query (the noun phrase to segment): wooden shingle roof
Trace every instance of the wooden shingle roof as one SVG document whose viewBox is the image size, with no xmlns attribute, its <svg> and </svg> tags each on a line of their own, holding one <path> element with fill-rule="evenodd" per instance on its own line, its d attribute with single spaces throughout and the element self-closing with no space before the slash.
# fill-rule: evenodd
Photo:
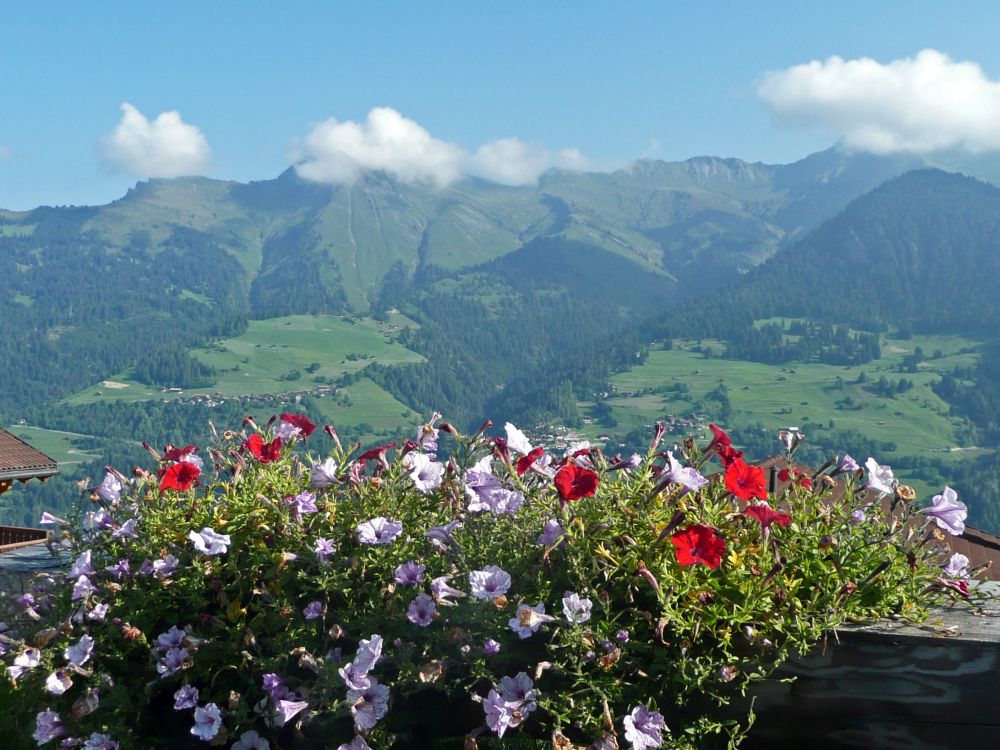
<svg viewBox="0 0 1000 750">
<path fill-rule="evenodd" d="M 0 482 L 8 482 L 12 480 L 26 480 L 34 478 L 46 478 L 59 472 L 56 462 L 52 459 L 5 430 L 0 428 Z"/>
</svg>

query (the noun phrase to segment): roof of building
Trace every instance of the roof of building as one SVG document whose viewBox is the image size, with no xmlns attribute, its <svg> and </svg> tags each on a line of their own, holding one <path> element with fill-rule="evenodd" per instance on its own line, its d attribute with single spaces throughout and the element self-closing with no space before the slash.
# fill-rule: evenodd
<svg viewBox="0 0 1000 750">
<path fill-rule="evenodd" d="M 55 461 L 4 429 L 0 429 L 0 481 L 7 480 L 26 480 L 34 478 L 46 478 L 59 472 Z"/>
<path fill-rule="evenodd" d="M 957 536 L 942 534 L 944 543 L 948 548 L 947 554 L 960 553 L 964 555 L 970 560 L 969 569 L 984 567 L 982 578 L 991 581 L 1000 581 L 1000 537 L 966 525 L 964 534 Z M 789 464 L 783 456 L 775 455 L 754 464 L 764 470 L 769 482 L 769 491 L 781 491 L 788 487 L 790 482 L 780 480 L 779 474 L 782 470 L 788 468 Z M 840 478 L 834 478 L 835 485 L 824 499 L 828 502 L 836 502 L 844 498 L 846 485 Z M 793 468 L 809 477 L 815 473 L 815 469 L 801 464 L 794 464 Z"/>
</svg>

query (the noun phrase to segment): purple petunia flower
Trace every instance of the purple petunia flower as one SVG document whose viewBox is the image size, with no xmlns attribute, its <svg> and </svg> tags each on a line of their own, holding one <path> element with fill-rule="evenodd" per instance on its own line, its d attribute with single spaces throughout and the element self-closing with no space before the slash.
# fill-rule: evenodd
<svg viewBox="0 0 1000 750">
<path fill-rule="evenodd" d="M 382 654 L 383 640 L 382 635 L 374 634 L 368 639 L 362 639 L 359 643 L 358 650 L 352 663 L 356 670 L 356 674 L 367 674 L 381 658 Z"/>
<path fill-rule="evenodd" d="M 535 633 L 542 624 L 557 619 L 545 614 L 544 603 L 539 603 L 533 607 L 525 604 L 518 605 L 516 616 L 508 621 L 510 629 L 517 633 L 520 639 L 526 639 Z"/>
<path fill-rule="evenodd" d="M 550 546 L 556 543 L 565 533 L 565 531 L 557 519 L 548 519 L 544 525 L 541 533 L 536 541 L 537 545 Z"/>
<path fill-rule="evenodd" d="M 204 527 L 200 532 L 190 531 L 188 537 L 197 551 L 207 556 L 216 556 L 226 553 L 231 542 L 230 535 L 223 534 L 219 534 L 209 527 Z"/>
<path fill-rule="evenodd" d="M 337 483 L 337 474 L 338 466 L 336 462 L 333 458 L 327 458 L 326 460 L 313 466 L 310 475 L 310 482 L 313 487 L 320 488 L 325 488 Z"/>
<path fill-rule="evenodd" d="M 323 605 L 321 601 L 311 601 L 303 610 L 303 615 L 306 620 L 311 620 L 320 618 L 323 614 Z"/>
<path fill-rule="evenodd" d="M 640 466 L 642 462 L 642 456 L 637 453 L 633 453 L 627 460 L 623 462 L 624 469 L 625 468 L 634 470 Z"/>
<path fill-rule="evenodd" d="M 284 679 L 275 673 L 265 673 L 262 679 L 262 690 L 269 695 L 271 699 L 276 702 L 290 694 L 286 683 Z"/>
<path fill-rule="evenodd" d="M 277 722 L 278 726 L 283 726 L 289 721 L 304 710 L 308 708 L 308 702 L 299 700 L 294 700 L 282 699 L 275 702 L 277 714 Z"/>
<path fill-rule="evenodd" d="M 129 563 L 127 559 L 121 559 L 116 564 L 105 567 L 105 571 L 114 578 L 118 580 L 129 576 L 131 572 Z"/>
<path fill-rule="evenodd" d="M 887 465 L 880 465 L 874 458 L 869 457 L 866 463 L 869 477 L 866 487 L 883 495 L 891 494 L 895 493 L 897 481 L 894 477 L 891 467 Z"/>
<path fill-rule="evenodd" d="M 135 539 L 139 538 L 136 529 L 136 519 L 129 519 L 120 527 L 116 529 L 112 532 L 112 538 L 118 540 L 128 538 Z"/>
<path fill-rule="evenodd" d="M 162 578 L 168 577 L 176 571 L 179 565 L 179 561 L 176 556 L 168 554 L 164 558 L 160 558 L 152 562 L 152 569 L 153 573 Z"/>
<path fill-rule="evenodd" d="M 198 702 L 199 692 L 195 686 L 191 685 L 184 685 L 174 693 L 174 709 L 179 710 L 192 709 L 196 707 Z"/>
<path fill-rule="evenodd" d="M 335 547 L 332 540 L 324 538 L 317 538 L 313 549 L 322 563 L 326 563 L 331 555 L 333 555 L 335 551 Z"/>
<path fill-rule="evenodd" d="M 118 504 L 120 500 L 123 486 L 121 481 L 113 472 L 107 471 L 100 485 L 94 489 L 96 494 L 106 502 L 113 506 Z"/>
<path fill-rule="evenodd" d="M 407 469 L 412 480 L 417 489 L 425 494 L 437 488 L 442 483 L 445 467 L 440 463 L 434 461 L 427 455 L 415 452 L 411 452 L 404 457 L 403 464 Z"/>
<path fill-rule="evenodd" d="M 395 582 L 401 585 L 419 585 L 423 582 L 426 566 L 415 561 L 410 561 L 400 565 L 395 569 L 394 578 Z"/>
<path fill-rule="evenodd" d="M 665 726 L 664 717 L 657 711 L 650 711 L 647 707 L 640 705 L 633 709 L 631 713 L 625 717 L 624 722 L 626 739 L 632 744 L 634 750 L 644 750 L 661 747 L 662 743 L 661 733 Z"/>
<path fill-rule="evenodd" d="M 445 606 L 454 606 L 457 604 L 451 599 L 454 597 L 464 597 L 465 593 L 451 586 L 448 583 L 452 576 L 442 576 L 432 580 L 430 585 L 431 593 L 437 604 Z"/>
<path fill-rule="evenodd" d="M 39 746 L 43 745 L 54 739 L 67 735 L 67 730 L 63 725 L 60 717 L 58 713 L 50 709 L 46 709 L 36 714 L 36 728 L 32 735 L 33 738 Z"/>
<path fill-rule="evenodd" d="M 673 454 L 668 451 L 667 456 L 669 460 L 669 469 L 665 476 L 671 482 L 682 485 L 688 491 L 697 491 L 702 487 L 708 483 L 708 480 L 699 473 L 696 469 L 684 466 L 674 458 Z"/>
<path fill-rule="evenodd" d="M 627 643 L 630 639 L 630 635 L 628 630 L 623 629 L 616 632 L 616 639 L 621 643 Z"/>
<path fill-rule="evenodd" d="M 435 546 L 443 550 L 447 549 L 449 545 L 455 544 L 453 533 L 464 526 L 460 520 L 453 520 L 447 524 L 430 528 L 425 535 L 431 542 Z"/>
<path fill-rule="evenodd" d="M 856 460 L 848 454 L 845 454 L 839 465 L 838 470 L 840 472 L 852 474 L 858 471 L 860 467 Z"/>
<path fill-rule="evenodd" d="M 80 667 L 90 659 L 94 646 L 95 642 L 94 638 L 86 634 L 81 637 L 77 643 L 67 647 L 64 651 L 64 658 L 71 664 L 75 666 Z"/>
<path fill-rule="evenodd" d="M 867 517 L 863 510 L 857 509 L 852 511 L 849 523 L 852 525 L 859 525 L 863 523 L 867 520 Z"/>
<path fill-rule="evenodd" d="M 194 725 L 190 728 L 190 733 L 202 740 L 206 741 L 210 741 L 215 738 L 222 726 L 221 711 L 215 703 L 210 703 L 202 707 L 195 708 L 194 715 Z"/>
<path fill-rule="evenodd" d="M 71 578 L 78 578 L 81 576 L 95 576 L 97 571 L 92 567 L 92 551 L 88 549 L 78 556 L 72 565 L 67 575 Z"/>
<path fill-rule="evenodd" d="M 18 655 L 14 660 L 12 665 L 7 668 L 8 677 L 12 680 L 16 680 L 22 675 L 39 665 L 41 657 L 41 652 L 35 648 L 27 648 Z"/>
<path fill-rule="evenodd" d="M 494 655 L 500 652 L 501 648 L 501 644 L 497 641 L 491 638 L 489 638 L 484 641 L 482 648 L 483 652 L 487 655 Z"/>
<path fill-rule="evenodd" d="M 372 750 L 371 748 L 361 736 L 356 736 L 351 742 L 339 745 L 337 750 Z"/>
<path fill-rule="evenodd" d="M 232 746 L 230 750 L 270 750 L 270 744 L 266 738 L 262 737 L 254 730 L 248 730 L 241 735 L 239 740 Z"/>
<path fill-rule="evenodd" d="M 564 615 L 569 622 L 579 624 L 586 622 L 591 618 L 592 601 L 588 598 L 581 598 L 576 592 L 566 592 L 562 600 Z"/>
<path fill-rule="evenodd" d="M 968 579 L 970 575 L 967 570 L 970 561 L 968 557 L 960 553 L 953 553 L 948 561 L 942 568 L 944 574 L 952 578 L 959 579 Z"/>
<path fill-rule="evenodd" d="M 108 603 L 99 603 L 89 612 L 88 612 L 86 616 L 88 620 L 99 622 L 103 622 L 107 614 L 109 607 Z"/>
<path fill-rule="evenodd" d="M 537 691 L 527 673 L 521 672 L 515 677 L 503 677 L 495 690 L 491 690 L 484 704 L 487 726 L 501 737 L 508 728 L 519 726 L 536 707 Z"/>
<path fill-rule="evenodd" d="M 52 514 L 46 511 L 42 513 L 39 523 L 41 525 L 57 525 L 64 526 L 69 525 L 67 521 Z"/>
<path fill-rule="evenodd" d="M 481 570 L 473 571 L 468 574 L 471 592 L 474 597 L 481 600 L 489 599 L 490 600 L 507 593 L 512 582 L 511 576 L 496 565 L 490 565 Z"/>
<path fill-rule="evenodd" d="M 45 683 L 45 688 L 48 693 L 55 695 L 63 695 L 73 684 L 70 672 L 64 669 L 50 674 Z"/>
<path fill-rule="evenodd" d="M 513 517 L 524 502 L 524 494 L 498 486 L 485 491 L 477 490 L 468 505 L 468 511 L 477 513 L 488 512 L 498 515 L 506 514 Z"/>
<path fill-rule="evenodd" d="M 294 516 L 298 518 L 305 514 L 313 514 L 318 512 L 315 502 L 316 500 L 316 495 L 307 491 L 304 491 L 290 500 L 291 509 Z"/>
<path fill-rule="evenodd" d="M 85 598 L 98 590 L 90 581 L 87 575 L 81 575 L 74 584 L 71 597 L 72 601 L 77 601 Z"/>
<path fill-rule="evenodd" d="M 362 690 L 349 690 L 347 694 L 348 701 L 351 705 L 351 711 L 356 727 L 359 731 L 366 731 L 372 729 L 380 719 L 388 713 L 388 704 L 389 688 L 371 677 L 369 686 Z"/>
<path fill-rule="evenodd" d="M 938 527 L 952 535 L 958 536 L 964 533 L 965 529 L 964 522 L 967 516 L 967 506 L 957 499 L 957 493 L 946 485 L 942 493 L 932 498 L 932 507 L 921 509 L 922 513 L 934 520 Z"/>
<path fill-rule="evenodd" d="M 432 597 L 424 593 L 420 593 L 413 599 L 408 608 L 407 613 L 407 620 L 422 627 L 426 627 L 430 625 L 436 613 L 436 606 Z"/>
<path fill-rule="evenodd" d="M 158 662 L 156 668 L 162 679 L 169 677 L 182 669 L 190 655 L 186 648 L 170 648 Z"/>
<path fill-rule="evenodd" d="M 157 651 L 164 651 L 181 646 L 187 634 L 185 630 L 177 627 L 176 625 L 172 625 L 169 630 L 157 636 L 157 645 L 154 650 Z"/>
<path fill-rule="evenodd" d="M 358 524 L 356 528 L 356 537 L 360 543 L 366 544 L 383 545 L 392 543 L 400 534 L 403 528 L 401 524 L 380 516 Z"/>
<path fill-rule="evenodd" d="M 120 746 L 118 742 L 113 739 L 110 735 L 94 732 L 87 739 L 83 746 L 83 750 L 119 750 Z"/>
</svg>

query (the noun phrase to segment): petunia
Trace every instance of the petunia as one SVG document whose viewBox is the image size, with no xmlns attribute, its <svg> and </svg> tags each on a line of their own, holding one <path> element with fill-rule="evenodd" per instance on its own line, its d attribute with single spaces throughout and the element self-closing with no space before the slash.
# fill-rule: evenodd
<svg viewBox="0 0 1000 750">
<path fill-rule="evenodd" d="M 66 736 L 68 733 L 62 722 L 58 713 L 50 709 L 46 709 L 36 714 L 36 727 L 32 735 L 37 744 L 41 746 L 58 737 Z"/>
<path fill-rule="evenodd" d="M 685 487 L 687 491 L 697 491 L 702 487 L 708 483 L 708 479 L 704 478 L 694 467 L 684 467 L 668 450 L 667 455 L 669 463 L 669 467 L 664 478 L 668 481 Z"/>
<path fill-rule="evenodd" d="M 69 525 L 67 521 L 52 514 L 46 511 L 42 513 L 39 522 L 40 525 L 57 525 L 64 526 Z"/>
<path fill-rule="evenodd" d="M 965 529 L 964 522 L 967 516 L 967 506 L 959 500 L 956 492 L 946 485 L 942 493 L 932 498 L 932 506 L 928 508 L 923 508 L 920 512 L 933 519 L 937 526 L 951 535 L 958 536 L 964 533 Z"/>
<path fill-rule="evenodd" d="M 130 519 L 112 532 L 112 538 L 117 540 L 126 538 L 139 539 L 136 529 L 136 519 Z"/>
<path fill-rule="evenodd" d="M 94 606 L 92 610 L 86 614 L 88 620 L 99 622 L 103 622 L 105 619 L 110 605 L 106 603 L 99 603 Z"/>
<path fill-rule="evenodd" d="M 197 705 L 199 694 L 197 687 L 190 685 L 184 685 L 174 693 L 174 704 L 173 706 L 175 710 L 182 710 L 195 708 Z"/>
<path fill-rule="evenodd" d="M 223 534 L 219 534 L 209 527 L 204 527 L 199 533 L 192 530 L 188 533 L 188 538 L 198 552 L 208 556 L 216 556 L 226 553 L 231 542 L 230 535 Z"/>
<path fill-rule="evenodd" d="M 423 535 L 429 539 L 433 545 L 443 550 L 456 543 L 453 535 L 455 531 L 463 527 L 463 523 L 459 520 L 453 520 L 448 524 L 432 527 Z"/>
<path fill-rule="evenodd" d="M 389 688 L 372 678 L 368 687 L 362 690 L 349 690 L 347 694 L 348 701 L 351 705 L 351 711 L 356 727 L 359 731 L 366 731 L 371 729 L 388 713 L 388 704 Z"/>
<path fill-rule="evenodd" d="M 482 648 L 485 655 L 494 655 L 500 652 L 501 648 L 501 644 L 497 641 L 491 638 L 487 638 L 484 642 Z"/>
<path fill-rule="evenodd" d="M 282 726 L 304 710 L 308 708 L 308 701 L 281 699 L 275 702 L 275 706 L 278 716 L 277 725 Z"/>
<path fill-rule="evenodd" d="M 77 667 L 82 667 L 90 658 L 95 644 L 95 640 L 91 635 L 85 634 L 74 644 L 68 647 L 64 651 L 64 658 L 71 664 Z"/>
<path fill-rule="evenodd" d="M 24 674 L 35 668 L 39 665 L 41 657 L 41 652 L 35 648 L 27 648 L 14 658 L 12 665 L 7 667 L 7 674 L 9 679 L 16 680 Z"/>
<path fill-rule="evenodd" d="M 93 732 L 87 739 L 83 745 L 83 750 L 119 750 L 120 746 L 118 742 L 113 739 L 110 735 L 97 732 Z"/>
<path fill-rule="evenodd" d="M 382 657 L 383 639 L 381 635 L 374 634 L 368 639 L 363 639 L 359 642 L 359 646 L 353 662 L 358 674 L 367 674 Z"/>
<path fill-rule="evenodd" d="M 562 502 L 576 501 L 584 497 L 589 497 L 595 494 L 599 484 L 599 478 L 596 472 L 583 468 L 571 463 L 564 466 L 555 474 L 554 482 Z"/>
<path fill-rule="evenodd" d="M 970 561 L 968 557 L 960 553 L 953 553 L 946 564 L 942 566 L 943 573 L 951 578 L 960 579 L 968 579 L 970 575 L 967 570 Z"/>
<path fill-rule="evenodd" d="M 337 750 L 372 750 L 371 748 L 361 736 L 357 736 L 349 743 L 345 743 L 338 746 Z"/>
<path fill-rule="evenodd" d="M 522 672 L 514 677 L 503 677 L 495 689 L 491 690 L 484 703 L 487 724 L 490 729 L 502 737 L 507 728 L 519 726 L 536 707 L 537 691 L 526 673 Z"/>
<path fill-rule="evenodd" d="M 845 454 L 838 467 L 838 472 L 852 474 L 858 471 L 860 467 L 856 460 L 848 454 Z"/>
<path fill-rule="evenodd" d="M 187 631 L 174 625 L 172 625 L 169 630 L 157 635 L 155 651 L 164 651 L 182 646 L 187 635 Z"/>
<path fill-rule="evenodd" d="M 428 423 L 420 425 L 417 429 L 416 441 L 418 446 L 421 451 L 430 455 L 436 454 L 438 447 L 439 430 L 432 424 L 442 416 L 435 411 Z"/>
<path fill-rule="evenodd" d="M 483 703 L 486 725 L 501 738 L 509 727 L 517 725 L 514 718 L 514 708 L 508 705 L 496 689 L 490 691 Z"/>
<path fill-rule="evenodd" d="M 270 463 L 281 458 L 281 453 L 282 441 L 280 437 L 276 437 L 269 443 L 265 443 L 259 434 L 252 434 L 242 445 L 242 449 L 252 455 L 261 463 Z"/>
<path fill-rule="evenodd" d="M 883 495 L 895 493 L 897 482 L 893 475 L 891 467 L 887 465 L 880 465 L 874 458 L 869 457 L 866 462 L 866 467 L 868 471 L 868 480 L 866 487 Z"/>
<path fill-rule="evenodd" d="M 791 518 L 788 514 L 774 510 L 767 502 L 761 502 L 747 507 L 742 515 L 756 519 L 761 525 L 765 541 L 769 534 L 771 525 L 776 524 L 783 526 L 788 526 L 791 522 Z"/>
<path fill-rule="evenodd" d="M 663 741 L 661 734 L 665 727 L 664 717 L 656 710 L 651 711 L 643 705 L 638 705 L 624 718 L 625 734 L 626 738 L 632 745 L 634 750 L 646 750 L 661 747 Z"/>
<path fill-rule="evenodd" d="M 179 561 L 176 556 L 168 554 L 163 558 L 159 558 L 151 563 L 153 573 L 162 578 L 166 578 L 173 574 L 177 569 L 179 565 Z"/>
<path fill-rule="evenodd" d="M 107 471 L 101 483 L 94 491 L 99 497 L 112 506 L 117 505 L 120 501 L 123 488 L 123 484 L 117 475 L 111 471 Z"/>
<path fill-rule="evenodd" d="M 275 673 L 265 673 L 262 679 L 262 690 L 269 695 L 273 701 L 277 701 L 289 695 L 289 690 L 284 679 Z"/>
<path fill-rule="evenodd" d="M 261 736 L 254 730 L 248 730 L 242 734 L 237 742 L 232 745 L 231 750 L 270 750 L 270 745 L 268 740 Z"/>
<path fill-rule="evenodd" d="M 470 502 L 467 509 L 471 512 L 488 512 L 498 515 L 506 514 L 513 517 L 524 502 L 524 495 L 517 491 L 498 487 L 487 493 L 478 493 L 476 502 Z"/>
<path fill-rule="evenodd" d="M 537 545 L 550 546 L 556 543 L 565 533 L 565 531 L 557 519 L 548 519 L 544 525 L 541 533 L 536 540 Z"/>
<path fill-rule="evenodd" d="M 313 549 L 321 561 L 321 562 L 326 563 L 331 555 L 336 551 L 332 540 L 324 538 L 317 538 Z"/>
<path fill-rule="evenodd" d="M 712 569 L 718 568 L 726 548 L 724 540 L 717 536 L 714 530 L 706 526 L 698 524 L 674 533 L 671 538 L 672 543 L 675 548 L 675 555 L 679 564 L 686 566 L 698 564 L 703 564 Z"/>
<path fill-rule="evenodd" d="M 308 438 L 316 428 L 316 424 L 304 415 L 287 413 L 282 413 L 280 416 L 279 426 L 275 433 L 279 437 L 286 441 L 298 437 Z"/>
<path fill-rule="evenodd" d="M 158 660 L 156 668 L 158 673 L 162 679 L 169 677 L 183 669 L 190 655 L 186 648 L 171 648 Z"/>
<path fill-rule="evenodd" d="M 129 561 L 126 559 L 121 559 L 115 565 L 106 566 L 104 570 L 116 580 L 120 580 L 123 578 L 128 577 L 131 573 Z"/>
<path fill-rule="evenodd" d="M 214 703 L 209 703 L 204 706 L 195 708 L 194 715 L 194 724 L 190 730 L 191 734 L 206 742 L 215 738 L 222 726 L 221 712 L 218 706 Z"/>
<path fill-rule="evenodd" d="M 445 470 L 444 465 L 434 461 L 428 456 L 421 453 L 412 452 L 407 454 L 403 461 L 403 465 L 408 470 L 410 477 L 419 491 L 425 494 L 435 489 L 441 485 Z"/>
<path fill-rule="evenodd" d="M 197 454 L 198 448 L 196 445 L 190 444 L 183 447 L 171 447 L 165 450 L 161 460 L 171 462 L 186 462 L 191 463 L 200 469 L 204 466 L 201 459 Z"/>
<path fill-rule="evenodd" d="M 472 595 L 478 599 L 483 600 L 487 599 L 492 600 L 499 596 L 507 593 L 512 582 L 511 576 L 496 565 L 490 565 L 481 570 L 471 571 L 468 576 Z"/>
<path fill-rule="evenodd" d="M 464 597 L 465 593 L 453 587 L 448 582 L 451 576 L 442 576 L 432 580 L 430 585 L 431 593 L 437 603 L 444 606 L 455 606 L 456 602 L 452 601 L 452 597 Z"/>
<path fill-rule="evenodd" d="M 163 492 L 170 489 L 178 491 L 187 491 L 197 484 L 202 471 L 196 465 L 187 461 L 181 461 L 170 466 L 161 472 L 160 491 Z"/>
<path fill-rule="evenodd" d="M 529 455 L 533 449 L 530 442 L 523 432 L 508 421 L 505 425 L 506 440 L 508 448 L 521 455 Z"/>
<path fill-rule="evenodd" d="M 572 592 L 566 592 L 562 600 L 564 615 L 569 622 L 579 624 L 586 622 L 591 618 L 591 611 L 593 604 L 589 598 L 581 598 L 578 593 Z"/>
<path fill-rule="evenodd" d="M 411 602 L 407 611 L 407 620 L 422 627 L 426 627 L 430 625 L 436 613 L 436 606 L 433 598 L 425 593 L 419 593 Z"/>
<path fill-rule="evenodd" d="M 859 509 L 855 509 L 851 514 L 849 521 L 850 525 L 859 525 L 863 523 L 867 520 L 867 517 L 863 510 Z"/>
<path fill-rule="evenodd" d="M 46 691 L 54 695 L 61 695 L 67 691 L 73 684 L 70 671 L 63 669 L 54 672 L 50 674 L 45 683 L 45 687 Z"/>
<path fill-rule="evenodd" d="M 98 590 L 90 581 L 87 575 L 81 575 L 76 581 L 73 586 L 71 598 L 73 602 L 85 598 Z"/>
<path fill-rule="evenodd" d="M 526 639 L 535 633 L 542 624 L 556 620 L 556 618 L 545 614 L 545 607 L 543 602 L 532 607 L 525 604 L 518 605 L 516 616 L 508 621 L 509 628 L 517 634 L 520 639 Z"/>
<path fill-rule="evenodd" d="M 92 551 L 88 549 L 78 556 L 72 565 L 67 575 L 71 578 L 77 578 L 82 575 L 91 576 L 96 575 L 96 571 L 92 565 Z"/>
<path fill-rule="evenodd" d="M 320 488 L 325 488 L 337 483 L 337 474 L 338 466 L 336 461 L 332 458 L 327 458 L 324 462 L 315 464 L 312 468 L 310 475 L 310 482 L 313 487 Z"/>
<path fill-rule="evenodd" d="M 767 499 L 767 489 L 763 470 L 758 467 L 746 464 L 741 458 L 735 458 L 728 466 L 725 473 L 725 482 L 727 490 L 740 499 L 747 500 L 751 498 Z"/>
<path fill-rule="evenodd" d="M 400 534 L 403 528 L 401 524 L 380 516 L 358 524 L 356 528 L 356 537 L 359 542 L 364 544 L 383 545 L 392 543 Z"/>
<path fill-rule="evenodd" d="M 323 614 L 323 605 L 321 601 L 313 601 L 307 604 L 303 610 L 304 619 L 311 620 L 320 618 Z"/>
<path fill-rule="evenodd" d="M 313 514 L 318 512 L 316 504 L 316 495 L 307 491 L 303 491 L 289 501 L 293 515 L 298 518 L 306 514 Z"/>
<path fill-rule="evenodd" d="M 539 447 L 532 450 L 517 460 L 515 468 L 518 476 L 522 476 L 526 473 L 541 460 L 545 455 L 545 448 Z"/>
<path fill-rule="evenodd" d="M 426 566 L 413 561 L 409 561 L 396 567 L 394 574 L 394 578 L 395 582 L 401 585 L 419 585 L 423 582 Z"/>
</svg>

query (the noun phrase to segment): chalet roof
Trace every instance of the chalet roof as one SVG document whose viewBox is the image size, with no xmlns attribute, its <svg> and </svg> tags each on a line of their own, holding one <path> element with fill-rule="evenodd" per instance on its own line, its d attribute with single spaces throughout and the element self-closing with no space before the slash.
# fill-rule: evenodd
<svg viewBox="0 0 1000 750">
<path fill-rule="evenodd" d="M 943 534 L 945 544 L 948 548 L 947 554 L 960 553 L 966 556 L 970 561 L 969 568 L 986 567 L 982 577 L 986 580 L 1000 581 L 1000 537 L 966 525 L 965 533 L 958 536 Z M 769 491 L 782 491 L 791 483 L 782 481 L 778 475 L 781 470 L 788 468 L 789 464 L 783 456 L 775 455 L 754 464 L 763 469 L 768 480 Z M 843 499 L 845 492 L 845 484 L 840 478 L 834 478 L 835 485 L 825 497 L 825 501 L 833 503 Z M 808 476 L 814 474 L 816 470 L 801 464 L 794 464 L 795 469 Z"/>
<path fill-rule="evenodd" d="M 5 430 L 0 429 L 0 482 L 7 480 L 26 480 L 34 478 L 46 478 L 59 472 L 55 461 Z"/>
</svg>

